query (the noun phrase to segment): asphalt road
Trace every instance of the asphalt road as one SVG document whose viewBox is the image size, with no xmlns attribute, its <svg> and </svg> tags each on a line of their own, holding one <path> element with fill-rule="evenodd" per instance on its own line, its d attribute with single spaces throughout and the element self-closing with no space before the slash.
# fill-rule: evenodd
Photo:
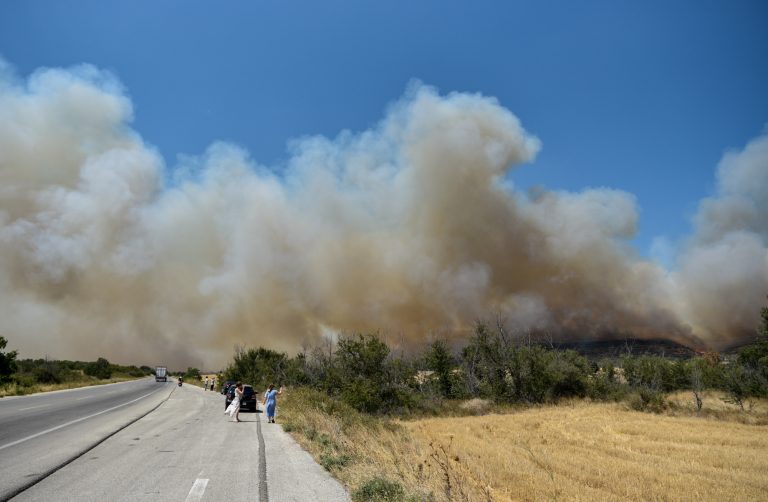
<svg viewBox="0 0 768 502">
<path fill-rule="evenodd" d="M 149 412 L 169 396 L 174 387 L 171 383 L 156 383 L 153 377 L 130 382 L 39 394 L 28 396 L 4 398 L 0 400 L 0 500 L 4 500 L 22 488 L 42 478 L 68 461 L 92 447 L 116 431 Z"/>
<path fill-rule="evenodd" d="M 348 501 L 349 497 L 340 485 L 334 480 L 276 424 L 267 424 L 260 413 L 241 414 L 242 423 L 232 423 L 224 413 L 224 397 L 218 393 L 206 392 L 197 387 L 156 384 L 174 391 L 151 412 L 115 433 L 96 446 L 17 495 L 12 501 L 120 500 L 185 501 L 211 500 L 276 502 L 281 501 Z M 7 478 L 0 463 L 0 485 Z M 0 450 L 2 457 L 11 448 Z"/>
</svg>

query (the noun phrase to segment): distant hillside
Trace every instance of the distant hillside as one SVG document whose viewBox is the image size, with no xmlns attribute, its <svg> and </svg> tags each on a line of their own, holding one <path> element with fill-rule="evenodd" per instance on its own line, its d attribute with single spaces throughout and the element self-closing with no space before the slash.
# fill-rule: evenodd
<svg viewBox="0 0 768 502">
<path fill-rule="evenodd" d="M 670 340 L 660 339 L 645 340 L 628 338 L 621 340 L 589 340 L 574 342 L 563 342 L 555 345 L 561 349 L 571 349 L 590 359 L 613 358 L 630 353 L 634 356 L 643 355 L 649 355 L 662 356 L 680 359 L 689 358 L 696 355 L 696 351 L 686 346 Z"/>
</svg>

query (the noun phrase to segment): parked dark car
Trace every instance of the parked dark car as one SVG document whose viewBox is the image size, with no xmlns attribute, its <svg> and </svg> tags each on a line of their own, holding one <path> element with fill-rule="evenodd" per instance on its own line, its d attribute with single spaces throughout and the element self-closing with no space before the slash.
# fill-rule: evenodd
<svg viewBox="0 0 768 502">
<path fill-rule="evenodd" d="M 226 395 L 231 387 L 233 387 L 236 382 L 237 381 L 231 380 L 226 380 L 221 386 L 221 394 L 222 394 Z"/>
<path fill-rule="evenodd" d="M 241 400 L 240 409 L 242 411 L 250 411 L 257 412 L 257 397 L 254 390 L 251 385 L 243 385 L 243 395 Z M 234 383 L 230 388 L 226 395 L 225 402 L 225 409 L 228 407 L 234 398 L 235 388 Z"/>
</svg>

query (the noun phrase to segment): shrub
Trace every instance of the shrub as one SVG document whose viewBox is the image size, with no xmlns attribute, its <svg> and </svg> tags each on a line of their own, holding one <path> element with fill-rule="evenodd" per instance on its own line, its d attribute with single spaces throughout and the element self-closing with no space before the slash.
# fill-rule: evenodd
<svg viewBox="0 0 768 502">
<path fill-rule="evenodd" d="M 87 363 L 84 369 L 85 374 L 91 376 L 101 379 L 107 379 L 111 378 L 112 373 L 112 369 L 110 364 L 108 360 L 104 358 L 98 358 L 96 362 Z"/>
<path fill-rule="evenodd" d="M 636 411 L 640 411 L 656 413 L 660 413 L 668 407 L 663 393 L 657 390 L 647 387 L 638 387 L 637 392 L 630 397 L 629 402 L 630 408 Z"/>
<path fill-rule="evenodd" d="M 255 349 L 237 349 L 233 362 L 225 371 L 224 378 L 231 380 L 239 380 L 250 384 L 257 388 L 266 388 L 269 384 L 293 386 L 316 383 L 318 379 L 313 376 L 305 354 L 300 354 L 293 358 L 288 358 L 286 354 L 259 347 Z"/>
<path fill-rule="evenodd" d="M 724 401 L 728 403 L 738 405 L 743 412 L 744 408 L 744 400 L 749 396 L 752 385 L 752 372 L 737 364 L 731 364 L 724 373 L 724 389 L 727 395 Z"/>
<path fill-rule="evenodd" d="M 343 401 L 359 411 L 370 413 L 384 413 L 398 411 L 412 406 L 411 392 L 406 382 L 410 381 L 414 371 L 401 360 L 388 360 L 390 348 L 374 334 L 343 338 L 339 340 L 334 364 L 330 367 L 323 385 L 330 394 L 339 394 Z"/>
<path fill-rule="evenodd" d="M 479 324 L 476 329 L 476 333 L 463 353 L 469 387 L 476 387 L 480 395 L 488 397 L 500 402 L 515 402 L 538 403 L 557 400 L 562 397 L 581 396 L 587 395 L 588 377 L 592 373 L 592 369 L 586 359 L 573 351 L 557 351 L 538 344 L 519 345 L 507 334 L 500 330 L 492 333 L 484 324 Z"/>
<path fill-rule="evenodd" d="M 44 384 L 61 383 L 64 379 L 60 366 L 54 362 L 45 361 L 47 362 L 34 368 L 33 373 L 34 379 L 39 383 Z"/>
<path fill-rule="evenodd" d="M 617 370 L 611 362 L 603 362 L 595 373 L 591 375 L 587 382 L 587 396 L 594 400 L 608 400 L 617 401 L 623 399 L 626 395 L 628 387 L 620 382 L 616 374 Z"/>
<path fill-rule="evenodd" d="M 453 371 L 455 366 L 454 358 L 444 340 L 435 340 L 429 347 L 424 355 L 424 361 L 427 368 L 432 371 L 437 379 L 438 389 L 441 396 L 447 398 L 455 397 Z"/>
<path fill-rule="evenodd" d="M 192 367 L 188 367 L 186 371 L 183 376 L 184 379 L 189 380 L 200 380 L 201 378 L 200 370 L 197 368 Z"/>
<path fill-rule="evenodd" d="M 343 455 L 336 455 L 328 453 L 320 455 L 320 463 L 326 470 L 330 472 L 334 469 L 338 469 L 342 468 L 346 466 L 350 463 L 352 459 L 350 456 L 342 454 Z"/>
<path fill-rule="evenodd" d="M 16 384 L 17 388 L 25 388 L 32 387 L 36 382 L 32 376 L 19 374 L 14 374 L 12 381 Z"/>
<path fill-rule="evenodd" d="M 380 477 L 376 477 L 361 485 L 352 495 L 353 502 L 400 502 L 405 500 L 405 495 L 403 487 L 398 483 Z"/>
<path fill-rule="evenodd" d="M 0 383 L 2 383 L 10 381 L 11 377 L 17 370 L 17 365 L 15 361 L 17 355 L 16 351 L 3 352 L 2 349 L 6 349 L 7 341 L 4 337 L 0 336 Z"/>
</svg>

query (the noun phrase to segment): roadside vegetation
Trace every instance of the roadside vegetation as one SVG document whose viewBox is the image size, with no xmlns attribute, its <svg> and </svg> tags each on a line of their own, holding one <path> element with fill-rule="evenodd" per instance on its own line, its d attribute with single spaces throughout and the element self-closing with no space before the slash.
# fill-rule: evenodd
<svg viewBox="0 0 768 502">
<path fill-rule="evenodd" d="M 521 407 L 502 406 L 476 400 L 457 403 L 452 416 L 425 418 L 376 417 L 362 413 L 321 391 L 300 388 L 288 393 L 279 405 L 278 420 L 317 461 L 349 488 L 354 501 L 408 501 L 605 500 L 760 500 L 768 490 L 768 479 L 763 475 L 768 465 L 768 425 L 747 425 L 733 418 L 742 413 L 737 406 L 719 401 L 720 395 L 711 395 L 704 408 L 707 420 L 690 413 L 657 414 L 634 411 L 622 403 L 571 399 L 555 404 Z M 768 416 L 768 400 L 756 400 L 752 415 Z"/>
<path fill-rule="evenodd" d="M 17 351 L 4 351 L 7 345 L 6 339 L 0 336 L 0 397 L 29 394 L 125 381 L 143 377 L 153 374 L 154 370 L 147 366 L 126 366 L 113 364 L 103 357 L 91 362 L 43 359 L 17 359 Z"/>
<path fill-rule="evenodd" d="M 765 440 L 768 421 L 768 311 L 766 307 L 754 342 L 727 357 L 713 352 L 682 359 L 627 353 L 614 358 L 588 359 L 571 350 L 561 350 L 542 335 L 509 333 L 500 325 L 478 324 L 467 344 L 458 349 L 436 339 L 420 355 L 398 356 L 375 334 L 356 334 L 292 357 L 262 348 L 238 350 L 223 377 L 251 383 L 258 389 L 269 383 L 288 385 L 288 393 L 280 400 L 278 420 L 322 465 L 348 487 L 355 501 L 422 500 L 493 500 L 584 499 L 625 497 L 633 500 L 701 498 L 712 500 L 727 498 L 754 499 L 768 489 L 762 473 L 768 465 Z"/>
<path fill-rule="evenodd" d="M 434 340 L 420 355 L 398 356 L 375 334 L 359 334 L 341 337 L 336 343 L 306 351 L 294 357 L 266 349 L 238 349 L 223 378 L 248 382 L 258 389 L 270 384 L 312 388 L 360 412 L 376 416 L 418 417 L 456 412 L 455 403 L 477 399 L 499 405 L 520 407 L 555 403 L 576 398 L 605 402 L 619 402 L 636 411 L 663 412 L 676 408 L 668 396 L 672 393 L 687 393 L 696 413 L 705 412 L 705 402 L 714 399 L 736 406 L 738 410 L 749 414 L 757 398 L 768 398 L 768 307 L 762 310 L 762 323 L 753 342 L 727 357 L 711 351 L 687 359 L 627 353 L 615 358 L 589 359 L 572 350 L 561 350 L 553 343 L 531 333 L 517 334 L 508 332 L 500 325 L 493 328 L 480 322 L 464 347 L 453 349 L 443 340 Z"/>
</svg>

